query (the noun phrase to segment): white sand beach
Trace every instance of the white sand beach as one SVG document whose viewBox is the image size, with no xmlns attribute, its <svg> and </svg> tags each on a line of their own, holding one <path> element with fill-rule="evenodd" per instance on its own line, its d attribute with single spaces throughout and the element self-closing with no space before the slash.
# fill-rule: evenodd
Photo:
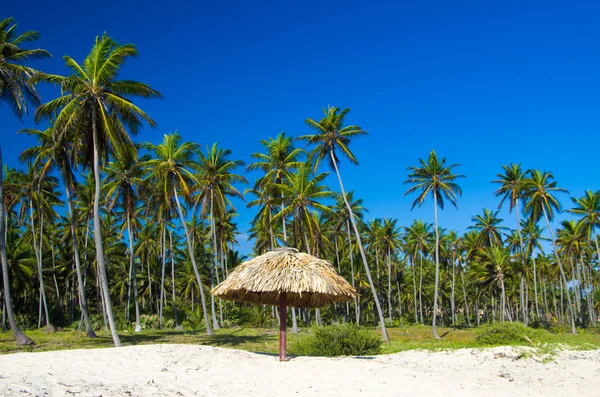
<svg viewBox="0 0 600 397">
<path fill-rule="evenodd" d="M 186 345 L 146 345 L 115 348 L 13 354 L 0 356 L 0 395 L 5 396 L 286 396 L 542 396 L 598 396 L 600 388 L 600 351 L 562 351 L 557 353 L 551 362 L 543 363 L 537 358 L 518 358 L 523 348 L 464 349 L 439 352 L 409 351 L 395 354 L 361 358 L 323 358 L 299 357 L 282 364 L 273 356 L 213 347 Z"/>
</svg>

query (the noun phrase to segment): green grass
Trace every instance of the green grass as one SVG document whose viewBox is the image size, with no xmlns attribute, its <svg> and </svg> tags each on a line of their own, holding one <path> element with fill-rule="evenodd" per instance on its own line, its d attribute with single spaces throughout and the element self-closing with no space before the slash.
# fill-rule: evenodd
<svg viewBox="0 0 600 397">
<path fill-rule="evenodd" d="M 208 336 L 200 331 L 146 330 L 142 333 L 120 332 L 121 341 L 125 346 L 161 343 L 207 345 L 273 354 L 278 353 L 278 328 L 256 328 L 234 327 L 215 331 L 214 336 Z M 386 354 L 415 349 L 435 350 L 465 348 L 476 348 L 487 347 L 476 341 L 477 328 L 458 328 L 438 327 L 438 333 L 443 338 L 439 341 L 434 340 L 429 325 L 387 328 L 392 343 L 383 345 L 382 353 Z M 15 345 L 10 332 L 0 333 L 0 353 L 5 354 L 26 351 L 36 352 L 41 351 L 113 347 L 112 340 L 108 331 L 99 331 L 97 339 L 88 339 L 82 331 L 61 330 L 51 333 L 42 330 L 26 331 L 27 335 L 35 341 L 36 345 L 29 347 L 20 347 Z M 563 345 L 571 349 L 585 350 L 600 349 L 600 332 L 596 329 L 587 329 L 575 335 L 563 333 L 540 332 L 539 339 L 532 341 L 536 344 L 551 346 Z M 304 328 L 297 336 L 288 331 L 288 345 L 312 332 L 310 328 Z M 512 345 L 531 346 L 525 339 Z"/>
</svg>

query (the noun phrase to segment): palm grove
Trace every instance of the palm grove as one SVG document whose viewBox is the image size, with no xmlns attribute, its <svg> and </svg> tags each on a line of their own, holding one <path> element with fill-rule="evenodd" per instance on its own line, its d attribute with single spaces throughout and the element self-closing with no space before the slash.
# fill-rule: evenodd
<svg viewBox="0 0 600 397">
<path fill-rule="evenodd" d="M 263 150 L 253 155 L 245 170 L 261 175 L 250 185 L 244 176 L 244 163 L 216 143 L 205 147 L 183 140 L 178 133 L 165 134 L 161 143 L 135 143 L 132 139 L 145 125 L 156 127 L 154 120 L 135 104 L 138 99 L 160 98 L 161 94 L 144 83 L 116 78 L 125 61 L 138 55 L 135 45 L 121 45 L 106 35 L 97 38 L 82 63 L 65 55 L 65 76 L 49 75 L 28 66 L 29 61 L 51 56 L 46 50 L 22 48 L 39 37 L 37 32 L 18 33 L 12 17 L 0 22 L 0 102 L 20 120 L 29 115 L 46 128 L 18 131 L 35 136 L 38 144 L 22 152 L 20 170 L 0 164 L 0 247 L 2 267 L 2 328 L 11 328 L 17 344 L 33 343 L 20 329 L 61 326 L 84 330 L 91 339 L 99 329 L 109 329 L 115 345 L 120 345 L 118 330 L 184 327 L 208 332 L 237 322 L 267 327 L 277 321 L 276 308 L 251 306 L 216 300 L 209 291 L 245 258 L 235 249 L 238 230 L 232 198 L 244 199 L 256 214 L 249 228 L 256 255 L 281 246 L 291 246 L 328 260 L 361 294 L 352 302 L 315 310 L 292 309 L 289 318 L 295 331 L 301 325 L 346 322 L 380 326 L 384 340 L 388 337 L 385 327 L 402 323 L 432 324 L 434 338 L 438 338 L 435 325 L 478 325 L 483 322 L 512 321 L 565 324 L 572 331 L 596 322 L 600 308 L 598 261 L 600 251 L 596 229 L 600 224 L 600 192 L 586 191 L 584 197 L 574 198 L 566 211 L 574 217 L 554 228 L 552 221 L 561 210 L 560 198 L 566 194 L 549 172 L 522 169 L 518 164 L 505 165 L 493 181 L 499 206 L 507 206 L 516 219 L 516 231 L 504 226 L 498 210 L 486 209 L 472 218 L 472 224 L 464 235 L 438 224 L 438 211 L 457 205 L 461 195 L 459 167 L 432 153 L 408 169 L 406 194 L 414 198 L 413 206 L 431 206 L 434 224 L 418 220 L 402 227 L 396 219 L 364 219 L 367 211 L 358 195 L 343 186 L 344 163 L 359 164 L 349 147 L 353 138 L 368 133 L 355 125 L 345 125 L 349 109 L 327 107 L 321 120 L 305 119 L 311 133 L 295 139 L 283 133 L 261 142 Z M 57 85 L 61 95 L 45 102 L 35 88 L 40 83 Z M 324 182 L 331 171 L 339 183 L 329 187 Z"/>
</svg>

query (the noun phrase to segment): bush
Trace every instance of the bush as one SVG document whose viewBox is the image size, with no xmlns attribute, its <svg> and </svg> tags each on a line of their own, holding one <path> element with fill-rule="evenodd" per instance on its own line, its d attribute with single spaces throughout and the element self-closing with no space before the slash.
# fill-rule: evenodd
<svg viewBox="0 0 600 397">
<path fill-rule="evenodd" d="M 205 329 L 205 325 L 202 311 L 200 306 L 198 305 L 193 312 L 192 310 L 186 310 L 186 317 L 182 324 L 187 330 L 193 330 L 193 331 Z"/>
<path fill-rule="evenodd" d="M 140 315 L 140 326 L 142 330 L 149 329 L 160 329 L 159 322 L 159 316 L 155 314 L 151 315 Z"/>
<path fill-rule="evenodd" d="M 362 328 L 353 324 L 339 324 L 323 327 L 315 327 L 312 335 L 301 338 L 292 343 L 290 352 L 297 355 L 312 356 L 345 356 L 374 355 L 379 353 L 381 349 L 381 339 L 377 334 Z"/>
<path fill-rule="evenodd" d="M 476 335 L 476 341 L 484 345 L 504 345 L 517 343 L 526 341 L 525 336 L 531 339 L 537 338 L 541 335 L 541 331 L 526 327 L 525 325 L 519 322 L 504 322 L 481 326 Z"/>
</svg>

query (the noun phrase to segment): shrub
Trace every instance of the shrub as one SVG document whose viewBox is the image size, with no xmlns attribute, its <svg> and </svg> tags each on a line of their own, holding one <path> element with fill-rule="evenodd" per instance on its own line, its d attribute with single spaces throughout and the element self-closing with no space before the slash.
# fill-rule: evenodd
<svg viewBox="0 0 600 397">
<path fill-rule="evenodd" d="M 525 336 L 531 339 L 537 338 L 541 335 L 541 331 L 526 327 L 525 325 L 519 322 L 504 322 L 481 326 L 476 335 L 476 341 L 484 345 L 504 345 L 517 343 L 526 341 Z"/>
<path fill-rule="evenodd" d="M 199 304 L 194 311 L 190 310 L 186 310 L 186 318 L 182 324 L 187 330 L 201 330 L 205 328 L 205 325 L 203 317 L 203 313 Z"/>
<path fill-rule="evenodd" d="M 140 315 L 140 325 L 142 329 L 142 330 L 149 329 L 158 329 L 160 328 L 159 323 L 159 316 L 155 314 L 153 315 Z"/>
<path fill-rule="evenodd" d="M 376 333 L 366 330 L 353 324 L 338 324 L 329 326 L 313 328 L 313 335 L 300 338 L 293 343 L 290 350 L 293 354 L 309 356 L 346 356 L 369 355 L 379 354 L 381 347 L 381 339 Z"/>
</svg>

